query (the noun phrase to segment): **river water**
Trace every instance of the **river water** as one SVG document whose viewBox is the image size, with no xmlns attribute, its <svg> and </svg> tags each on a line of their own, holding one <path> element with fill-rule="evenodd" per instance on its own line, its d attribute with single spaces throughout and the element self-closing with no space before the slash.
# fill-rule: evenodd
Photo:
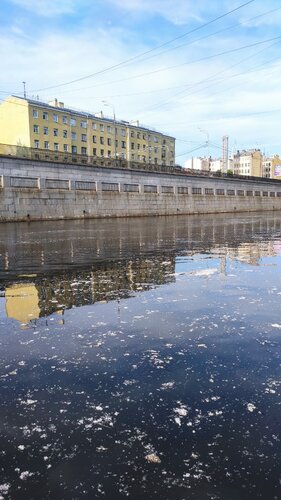
<svg viewBox="0 0 281 500">
<path fill-rule="evenodd" d="M 278 212 L 246 215 L 226 215 L 5 224 L 0 225 L 0 443 L 0 499 L 19 500 L 105 499 L 162 500 L 212 499 L 231 500 L 281 499 L 280 465 L 281 353 L 281 218 Z"/>
</svg>

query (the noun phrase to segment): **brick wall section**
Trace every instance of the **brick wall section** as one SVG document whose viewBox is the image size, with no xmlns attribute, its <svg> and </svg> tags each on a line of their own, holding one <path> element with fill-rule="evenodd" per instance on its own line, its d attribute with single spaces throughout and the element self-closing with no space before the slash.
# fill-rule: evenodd
<svg viewBox="0 0 281 500">
<path fill-rule="evenodd" d="M 42 220 L 59 219 L 141 216 L 238 212 L 246 212 L 264 210 L 281 210 L 281 181 L 268 182 L 226 178 L 210 178 L 152 172 L 146 172 L 113 168 L 79 166 L 24 160 L 9 158 L 0 158 L 0 221 Z"/>
</svg>

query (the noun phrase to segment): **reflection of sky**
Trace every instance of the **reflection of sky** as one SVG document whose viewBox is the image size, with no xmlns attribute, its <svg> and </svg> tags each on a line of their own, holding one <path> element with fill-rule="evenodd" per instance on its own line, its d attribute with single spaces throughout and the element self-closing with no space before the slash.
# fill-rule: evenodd
<svg viewBox="0 0 281 500">
<path fill-rule="evenodd" d="M 273 247 L 274 251 L 280 254 L 281 254 L 281 240 L 275 240 L 273 243 Z"/>
<path fill-rule="evenodd" d="M 5 306 L 6 302 L 5 297 L 0 296 L 0 318 L 3 319 L 1 318 L 6 318 L 6 311 Z"/>
</svg>

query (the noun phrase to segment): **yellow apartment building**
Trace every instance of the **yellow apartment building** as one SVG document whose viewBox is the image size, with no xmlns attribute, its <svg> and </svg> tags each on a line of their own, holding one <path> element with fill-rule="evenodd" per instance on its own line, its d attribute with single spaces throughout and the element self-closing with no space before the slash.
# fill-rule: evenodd
<svg viewBox="0 0 281 500">
<path fill-rule="evenodd" d="M 63 102 L 56 100 L 48 103 L 16 96 L 10 96 L 0 104 L 0 143 L 6 145 L 27 147 L 58 152 L 83 155 L 93 157 L 124 159 L 130 161 L 175 166 L 175 138 L 145 127 L 136 122 L 132 123 L 105 117 L 103 113 L 93 114 L 65 107 Z"/>
</svg>

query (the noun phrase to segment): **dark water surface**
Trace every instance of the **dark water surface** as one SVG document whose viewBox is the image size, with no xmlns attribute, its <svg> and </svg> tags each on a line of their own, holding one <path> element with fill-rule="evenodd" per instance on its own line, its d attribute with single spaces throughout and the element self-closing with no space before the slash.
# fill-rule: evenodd
<svg viewBox="0 0 281 500">
<path fill-rule="evenodd" d="M 209 499 L 234 500 L 281 499 L 280 453 L 281 369 L 281 213 L 247 214 L 112 220 L 1 224 L 0 232 L 0 499 L 22 500 L 105 499 L 164 500 Z"/>
</svg>

